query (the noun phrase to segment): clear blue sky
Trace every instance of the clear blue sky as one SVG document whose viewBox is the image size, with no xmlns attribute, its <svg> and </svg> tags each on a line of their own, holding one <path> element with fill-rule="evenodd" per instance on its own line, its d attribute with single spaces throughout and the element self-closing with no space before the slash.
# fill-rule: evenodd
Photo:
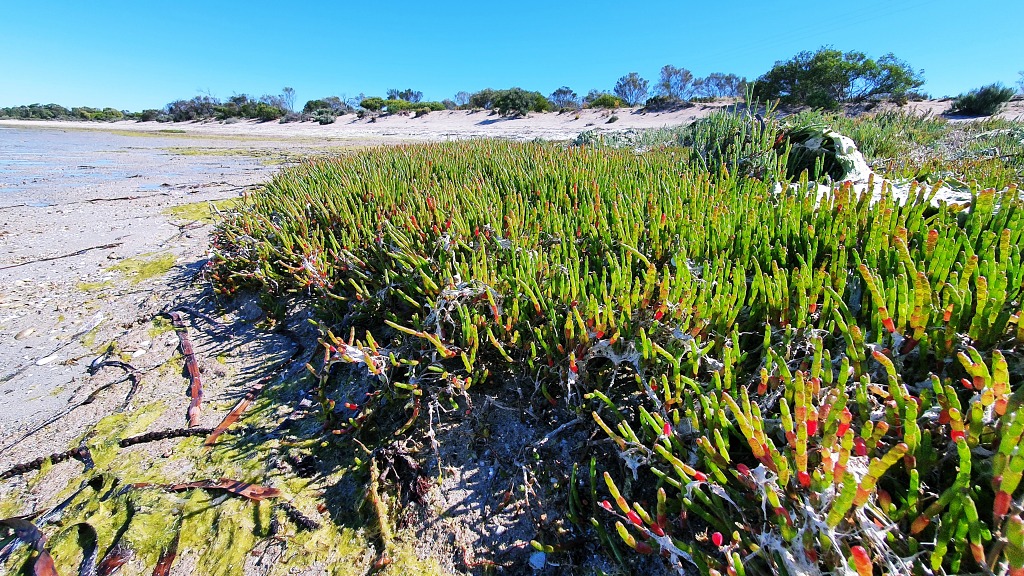
<svg viewBox="0 0 1024 576">
<path fill-rule="evenodd" d="M 860 50 L 875 58 L 891 51 L 925 73 L 925 90 L 934 96 L 952 95 L 996 80 L 1014 86 L 1024 65 L 1021 37 L 1024 0 L 987 0 L 733 1 L 557 2 L 404 1 L 370 2 L 291 2 L 184 0 L 172 2 L 55 0 L 48 2 L 12 0 L 2 7 L 4 25 L 0 37 L 0 106 L 52 102 L 68 106 L 111 106 L 120 109 L 158 108 L 171 101 L 207 92 L 223 99 L 237 92 L 257 96 L 294 86 L 297 105 L 325 95 L 382 95 L 390 88 L 422 90 L 427 100 L 450 98 L 458 91 L 519 86 L 547 94 L 565 84 L 584 95 L 590 88 L 611 89 L 617 78 L 633 70 L 652 81 L 664 63 L 687 68 L 699 76 L 720 70 L 754 78 L 798 52 L 829 45 L 842 50 Z"/>
</svg>

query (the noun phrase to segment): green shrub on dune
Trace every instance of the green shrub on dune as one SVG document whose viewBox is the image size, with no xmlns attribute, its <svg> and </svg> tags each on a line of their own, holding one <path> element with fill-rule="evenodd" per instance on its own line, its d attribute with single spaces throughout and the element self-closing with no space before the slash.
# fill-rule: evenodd
<svg viewBox="0 0 1024 576">
<path fill-rule="evenodd" d="M 960 95 L 954 100 L 949 109 L 949 113 L 973 116 L 988 116 L 998 113 L 1005 103 L 1010 101 L 1015 94 L 1015 89 L 996 84 L 991 84 Z"/>
</svg>

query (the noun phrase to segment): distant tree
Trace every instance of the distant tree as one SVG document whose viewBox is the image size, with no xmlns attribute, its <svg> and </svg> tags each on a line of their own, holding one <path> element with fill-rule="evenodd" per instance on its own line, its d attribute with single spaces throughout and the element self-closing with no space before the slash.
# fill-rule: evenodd
<svg viewBox="0 0 1024 576">
<path fill-rule="evenodd" d="M 632 72 L 627 75 L 620 78 L 616 83 L 614 89 L 615 95 L 622 99 L 629 106 L 637 106 L 645 101 L 648 93 L 648 82 L 635 72 Z"/>
<path fill-rule="evenodd" d="M 288 112 L 294 112 L 295 92 L 294 88 L 288 87 L 284 87 L 282 90 L 282 108 Z"/>
<path fill-rule="evenodd" d="M 48 104 L 44 105 L 36 104 L 32 104 L 27 106 L 20 106 L 0 108 L 0 117 L 7 118 L 30 119 L 64 119 L 73 117 L 72 111 L 56 104 Z"/>
<path fill-rule="evenodd" d="M 366 97 L 364 93 L 360 93 L 351 99 L 345 100 L 345 104 L 352 109 L 356 109 L 360 107 L 362 102 Z"/>
<path fill-rule="evenodd" d="M 799 53 L 789 61 L 780 61 L 768 72 L 760 77 L 755 85 L 755 96 L 764 99 L 777 99 L 786 104 L 807 105 L 820 108 L 834 109 L 844 102 L 859 101 L 869 97 L 889 97 L 899 99 L 905 98 L 908 92 L 924 84 L 923 71 L 916 72 L 906 63 L 889 53 L 876 61 L 857 51 L 844 52 L 824 47 L 813 53 L 807 51 Z"/>
<path fill-rule="evenodd" d="M 326 101 L 322 99 L 317 99 L 315 100 L 310 100 L 306 102 L 302 110 L 303 114 L 311 114 L 317 110 L 324 109 L 328 108 Z"/>
<path fill-rule="evenodd" d="M 1020 77 L 1018 81 L 1019 92 L 1024 95 L 1024 71 L 1020 71 L 1019 74 Z"/>
<path fill-rule="evenodd" d="M 670 65 L 664 65 L 660 72 L 660 78 L 656 88 L 658 94 L 672 100 L 677 100 L 681 101 L 689 98 L 691 94 L 694 77 L 690 71 L 684 68 L 680 68 Z"/>
<path fill-rule="evenodd" d="M 303 108 L 302 113 L 308 115 L 320 110 L 326 110 L 335 115 L 342 115 L 349 111 L 349 106 L 340 98 L 336 96 L 329 96 L 319 99 L 307 101 Z"/>
<path fill-rule="evenodd" d="M 517 87 L 506 90 L 501 90 L 494 93 L 492 104 L 493 108 L 500 114 L 504 116 L 512 115 L 515 116 L 524 116 L 535 107 L 536 99 L 536 95 L 520 88 Z"/>
<path fill-rule="evenodd" d="M 715 73 L 711 73 L 707 77 L 698 79 L 694 81 L 694 91 L 697 96 L 705 98 L 731 98 L 740 97 L 744 95 L 747 83 L 745 78 L 733 74 Z"/>
<path fill-rule="evenodd" d="M 424 94 L 420 91 L 415 91 L 411 89 L 400 90 L 396 89 L 389 89 L 387 92 L 387 98 L 390 100 L 403 100 L 407 102 L 416 103 L 420 102 Z"/>
<path fill-rule="evenodd" d="M 476 109 L 491 109 L 495 95 L 495 91 L 489 88 L 486 88 L 471 95 L 469 101 L 469 107 Z"/>
<path fill-rule="evenodd" d="M 548 98 L 551 104 L 556 108 L 561 109 L 578 108 L 580 105 L 580 99 L 576 93 L 566 86 L 562 86 L 554 91 Z"/>
<path fill-rule="evenodd" d="M 327 108 L 337 115 L 342 115 L 351 110 L 350 106 L 345 102 L 343 98 L 336 96 L 329 96 L 322 99 L 327 104 Z"/>
<path fill-rule="evenodd" d="M 457 107 L 464 107 L 469 105 L 472 94 L 465 91 L 461 91 L 456 93 L 453 100 Z"/>
<path fill-rule="evenodd" d="M 216 112 L 216 108 L 221 104 L 217 98 L 207 95 L 198 95 L 189 100 L 179 100 L 171 103 L 166 106 L 164 112 L 175 122 L 196 120 L 206 118 L 212 118 Z"/>
<path fill-rule="evenodd" d="M 282 94 L 277 95 L 265 94 L 259 98 L 258 102 L 277 108 L 284 110 L 286 110 L 286 105 L 284 95 Z"/>
<path fill-rule="evenodd" d="M 445 99 L 440 102 L 444 105 L 446 110 L 455 110 L 460 106 L 454 100 L 450 99 Z"/>
</svg>

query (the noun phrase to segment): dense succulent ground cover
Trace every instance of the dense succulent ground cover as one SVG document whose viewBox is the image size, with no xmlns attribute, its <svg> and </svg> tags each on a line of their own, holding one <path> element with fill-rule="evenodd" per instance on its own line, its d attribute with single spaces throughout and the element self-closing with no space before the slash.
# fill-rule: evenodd
<svg viewBox="0 0 1024 576">
<path fill-rule="evenodd" d="M 269 304 L 296 303 L 313 307 L 321 321 L 323 361 L 309 367 L 318 377 L 325 432 L 370 443 L 403 435 L 429 441 L 434 414 L 456 419 L 466 398 L 518 384 L 539 389 L 537 409 L 573 410 L 604 440 L 581 450 L 564 506 L 571 524 L 565 533 L 538 534 L 535 547 L 550 553 L 580 536 L 597 540 L 624 564 L 653 553 L 681 572 L 722 573 L 1024 573 L 1024 523 L 1019 486 L 1024 469 L 1021 370 L 1024 207 L 1015 188 L 971 187 L 970 209 L 931 205 L 932 186 L 916 186 L 905 206 L 838 183 L 825 198 L 803 181 L 776 194 L 776 182 L 788 180 L 786 134 L 779 123 L 721 116 L 692 129 L 683 146 L 634 149 L 488 141 L 379 148 L 336 159 L 319 159 L 281 173 L 263 192 L 249 196 L 218 230 L 215 243 L 215 284 L 220 293 L 259 289 Z M 372 386 L 357 398 L 336 383 L 343 364 L 364 373 Z"/>
</svg>

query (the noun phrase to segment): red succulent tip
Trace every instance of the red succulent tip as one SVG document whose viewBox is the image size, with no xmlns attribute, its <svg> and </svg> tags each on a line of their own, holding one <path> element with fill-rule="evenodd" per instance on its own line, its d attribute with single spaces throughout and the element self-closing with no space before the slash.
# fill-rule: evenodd
<svg viewBox="0 0 1024 576">
<path fill-rule="evenodd" d="M 627 514 L 627 518 L 635 525 L 639 527 L 643 527 L 643 522 L 637 513 L 631 510 Z"/>
</svg>

